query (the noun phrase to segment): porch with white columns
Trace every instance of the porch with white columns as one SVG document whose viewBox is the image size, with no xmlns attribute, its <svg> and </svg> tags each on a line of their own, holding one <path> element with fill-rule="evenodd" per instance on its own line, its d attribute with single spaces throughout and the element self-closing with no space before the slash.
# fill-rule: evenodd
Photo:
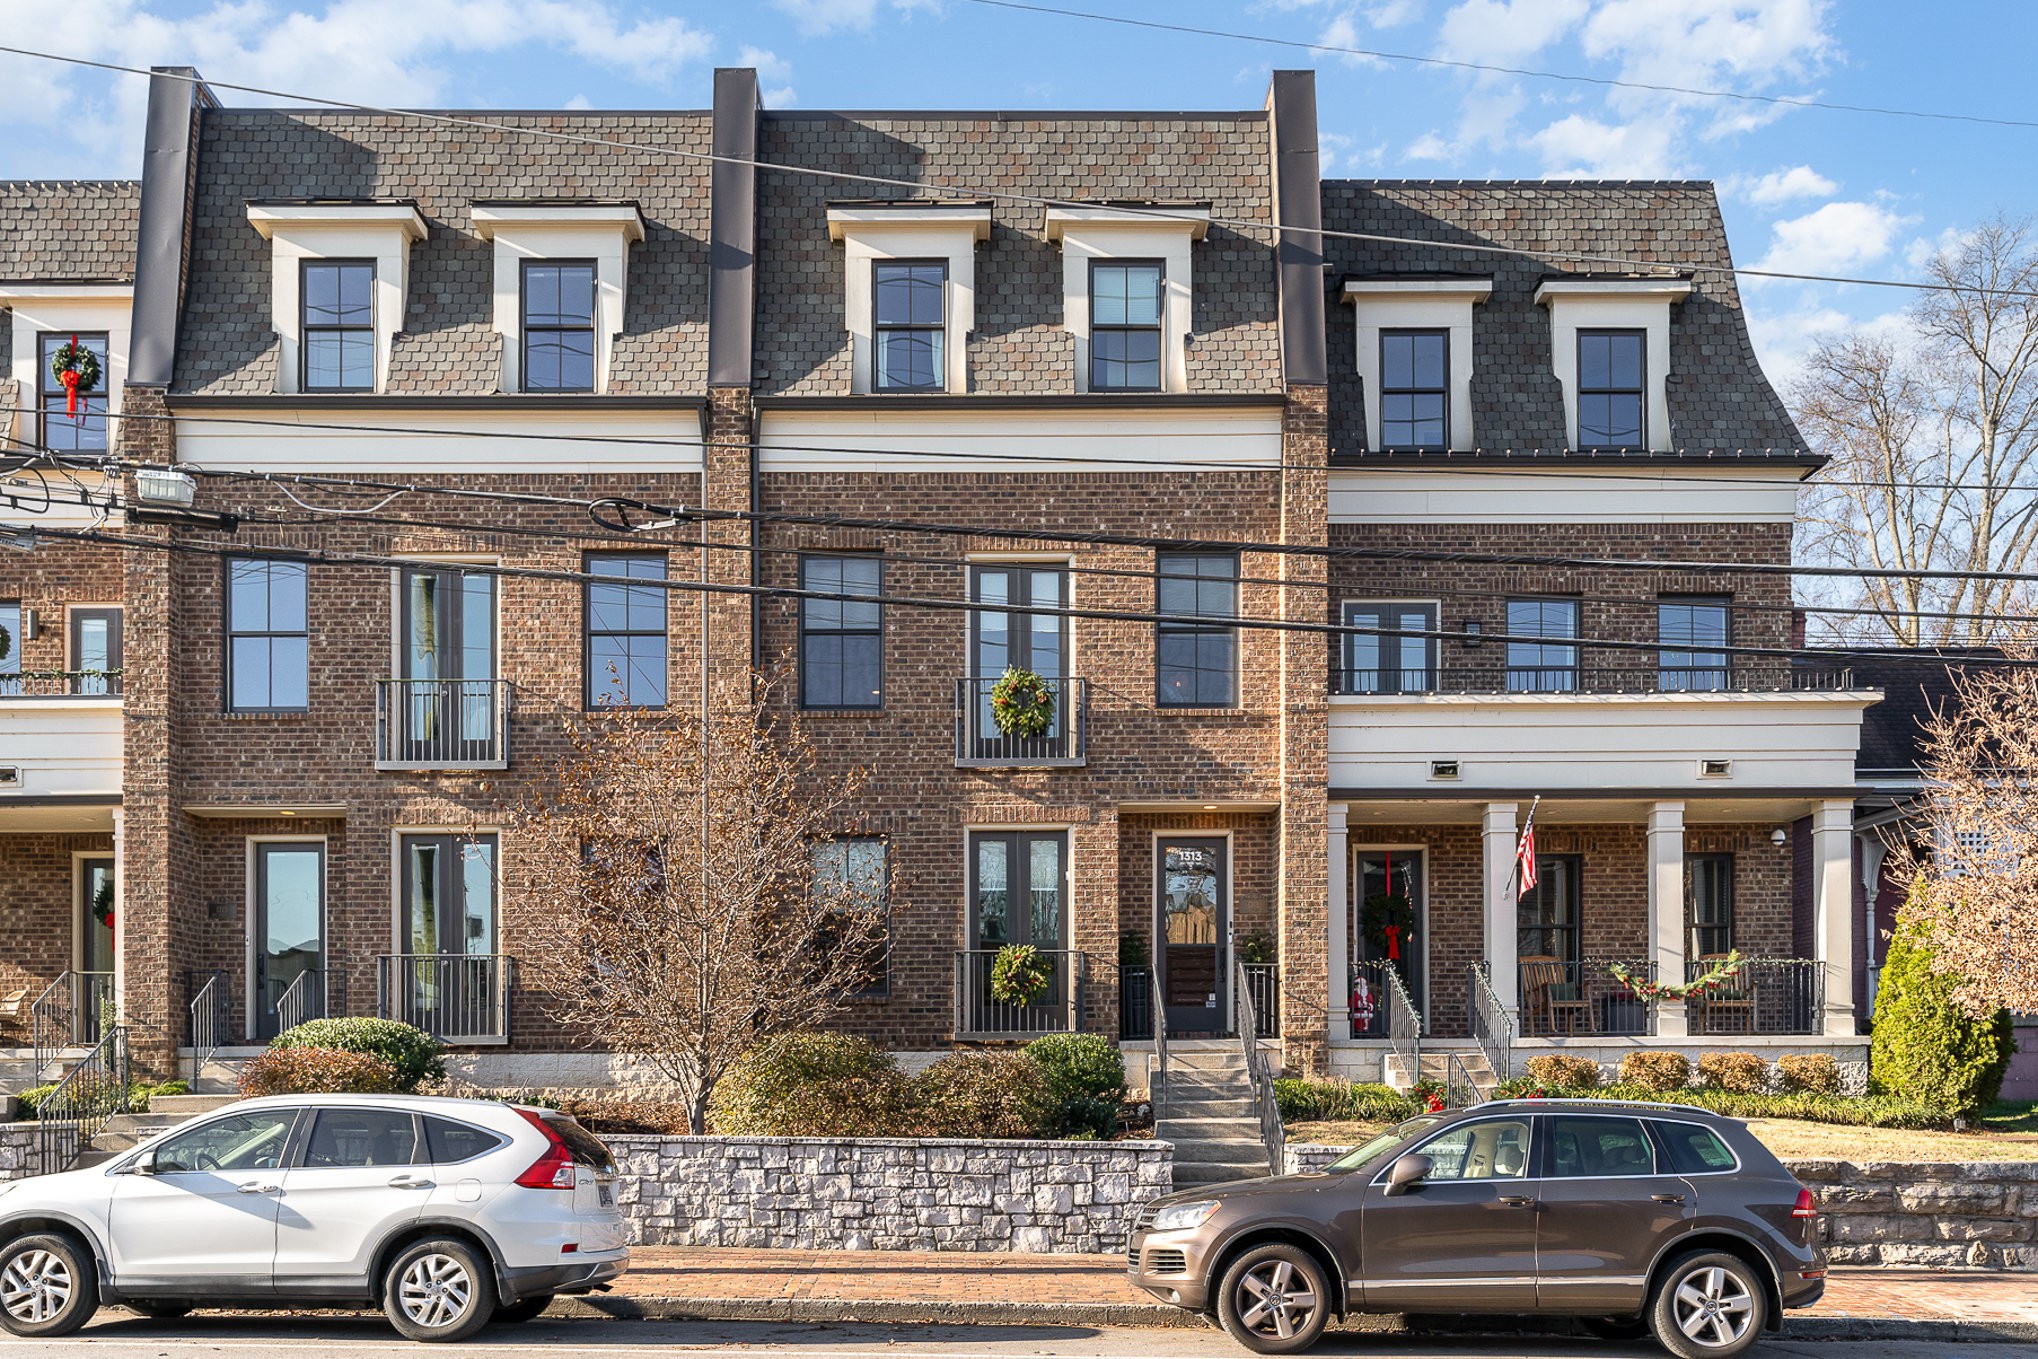
<svg viewBox="0 0 2038 1359">
<path fill-rule="evenodd" d="M 1518 802 L 1490 802 L 1483 808 L 1482 841 L 1484 900 L 1484 953 L 1493 990 L 1509 1021 L 1519 1033 L 1518 902 L 1514 880 L 1519 831 L 1517 819 Z"/>
<path fill-rule="evenodd" d="M 1854 1036 L 1857 1031 L 1852 992 L 1853 890 L 1853 804 L 1851 800 L 1829 800 L 1819 803 L 1812 816 L 1812 841 L 1814 905 L 1813 954 L 1820 966 L 1823 991 L 1823 1034 L 1829 1037 Z"/>
<path fill-rule="evenodd" d="M 1646 823 L 1646 856 L 1647 948 L 1659 982 L 1682 986 L 1686 970 L 1684 862 L 1685 804 L 1681 801 L 1661 801 L 1651 806 Z M 1661 996 L 1656 1002 L 1656 1032 L 1659 1037 L 1683 1037 L 1689 1032 L 1685 1002 L 1680 998 Z"/>
</svg>

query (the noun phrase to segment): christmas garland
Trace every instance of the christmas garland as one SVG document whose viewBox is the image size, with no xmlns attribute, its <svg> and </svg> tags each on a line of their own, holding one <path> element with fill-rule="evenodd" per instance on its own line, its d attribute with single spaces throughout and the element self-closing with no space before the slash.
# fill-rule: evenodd
<svg viewBox="0 0 2038 1359">
<path fill-rule="evenodd" d="M 51 378 L 64 386 L 67 393 L 67 415 L 77 415 L 77 399 L 80 391 L 88 392 L 99 384 L 101 373 L 99 359 L 90 349 L 82 345 L 74 334 L 69 343 L 53 351 L 50 361 Z"/>
<path fill-rule="evenodd" d="M 991 690 L 992 716 L 998 727 L 1006 736 L 1018 739 L 1036 739 L 1047 734 L 1053 722 L 1055 698 L 1049 683 L 1034 671 L 1012 667 L 1006 669 Z"/>
<path fill-rule="evenodd" d="M 1637 975 L 1623 963 L 1612 963 L 1607 969 L 1609 974 L 1636 998 L 1646 1000 L 1665 998 L 1680 1000 L 1707 994 L 1728 984 L 1738 977 L 1745 961 L 1737 951 L 1731 951 L 1722 960 L 1702 974 L 1682 984 L 1661 982 Z"/>
<path fill-rule="evenodd" d="M 990 985 L 992 998 L 1002 1004 L 1018 1006 L 1031 1006 L 1044 997 L 1052 980 L 1052 965 L 1030 944 L 1008 945 L 999 949 L 992 963 Z"/>
</svg>

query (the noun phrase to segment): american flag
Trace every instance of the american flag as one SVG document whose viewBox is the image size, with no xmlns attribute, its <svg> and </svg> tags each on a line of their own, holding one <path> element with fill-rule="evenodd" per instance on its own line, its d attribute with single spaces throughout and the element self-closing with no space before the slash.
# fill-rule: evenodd
<svg viewBox="0 0 2038 1359">
<path fill-rule="evenodd" d="M 1537 881 L 1536 853 L 1534 835 L 1534 814 L 1539 801 L 1539 795 L 1532 805 L 1517 847 L 1518 896 L 1527 894 L 1535 889 Z"/>
</svg>

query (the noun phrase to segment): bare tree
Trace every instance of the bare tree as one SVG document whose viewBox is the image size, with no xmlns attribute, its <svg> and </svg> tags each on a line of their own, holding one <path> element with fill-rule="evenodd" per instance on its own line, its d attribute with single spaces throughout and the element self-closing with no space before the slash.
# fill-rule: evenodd
<svg viewBox="0 0 2038 1359">
<path fill-rule="evenodd" d="M 1893 846 L 1884 872 L 1916 886 L 1905 909 L 1906 923 L 1921 924 L 1932 943 L 1936 969 L 1963 977 L 1954 997 L 1976 1017 L 2002 1010 L 2038 1012 L 2038 825 L 2038 670 L 2028 666 L 1969 668 L 1955 675 L 1955 699 L 1925 724 L 1926 832 L 1918 841 Z M 2034 652 L 2021 641 L 2011 648 L 2014 660 L 2031 662 Z"/>
<path fill-rule="evenodd" d="M 767 710 L 768 685 L 757 702 L 701 718 L 676 712 L 614 708 L 576 719 L 570 729 L 575 751 L 552 791 L 519 818 L 535 840 L 534 889 L 550 905 L 532 965 L 557 1017 L 616 1050 L 642 1055 L 680 1089 L 693 1132 L 703 1133 L 712 1089 L 740 1054 L 764 1036 L 820 1025 L 867 984 L 887 926 L 882 886 L 816 868 L 815 845 L 854 830 L 861 773 L 831 779 L 819 770 L 814 747 L 795 714 Z"/>
<path fill-rule="evenodd" d="M 1839 637 L 1911 645 L 1980 645 L 1994 640 L 1997 616 L 2029 607 L 2032 593 L 2018 582 L 1985 580 L 1982 573 L 2028 570 L 2038 534 L 2038 295 L 2038 246 L 2031 223 L 1997 218 L 1935 255 L 1926 274 L 1944 290 L 1927 293 L 1910 314 L 1910 332 L 1898 339 L 1856 331 L 1819 345 L 1789 394 L 1792 410 L 1811 447 L 1831 461 L 1808 485 L 1801 512 L 1801 561 L 1909 571 L 1942 570 L 1960 573 L 1951 580 L 1866 579 L 1818 601 L 1868 607 L 1870 619 L 1833 628 Z"/>
</svg>

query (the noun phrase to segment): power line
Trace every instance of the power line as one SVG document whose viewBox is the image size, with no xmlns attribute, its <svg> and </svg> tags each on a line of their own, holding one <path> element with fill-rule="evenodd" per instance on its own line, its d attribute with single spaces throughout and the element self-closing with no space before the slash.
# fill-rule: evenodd
<svg viewBox="0 0 2038 1359">
<path fill-rule="evenodd" d="M 930 189 L 1027 206 L 1095 206 L 1082 199 L 1061 199 L 986 186 L 898 178 L 785 162 L 777 162 L 507 124 L 454 114 L 393 108 L 238 83 L 64 55 L 0 44 L 0 53 L 126 74 L 182 80 L 197 86 L 231 90 L 308 104 L 576 144 L 924 192 Z M 2038 299 L 2038 290 L 1978 288 L 1920 280 L 1895 280 L 1651 259 L 1389 235 L 1198 214 L 1193 219 L 1160 207 L 1136 206 L 1121 209 L 1160 221 L 1191 221 L 1278 236 L 1288 234 L 1566 263 L 1865 286 L 1920 291 Z"/>
<path fill-rule="evenodd" d="M 1195 36 L 1211 37 L 1339 55 L 1361 56 L 1386 61 L 1624 89 L 1779 106 L 2026 129 L 2038 128 L 2038 121 L 1887 106 L 1849 104 L 1809 98 L 1676 85 L 1544 70 L 1430 55 L 1406 53 L 1142 19 L 1008 0 L 969 0 L 977 5 Z"/>
</svg>

